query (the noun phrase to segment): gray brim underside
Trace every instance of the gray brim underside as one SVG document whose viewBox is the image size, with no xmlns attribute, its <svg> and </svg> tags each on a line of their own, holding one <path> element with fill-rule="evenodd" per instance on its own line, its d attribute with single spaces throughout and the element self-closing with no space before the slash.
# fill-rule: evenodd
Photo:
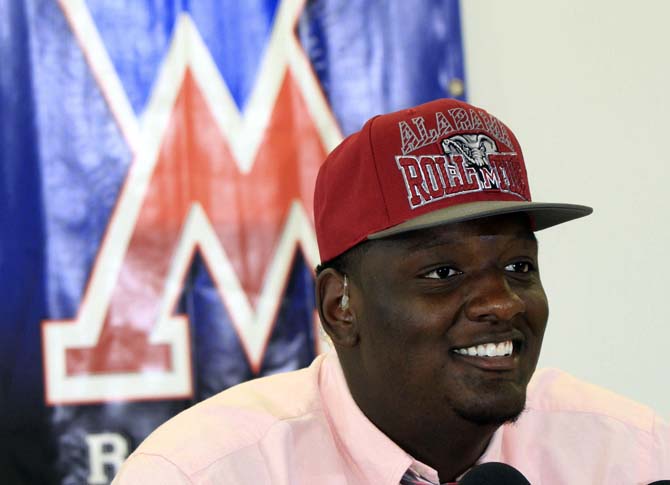
<svg viewBox="0 0 670 485">
<path fill-rule="evenodd" d="M 367 239 L 378 239 L 406 232 L 447 224 L 513 213 L 526 213 L 530 215 L 533 221 L 533 230 L 538 231 L 572 220 L 586 216 L 594 212 L 591 207 L 573 204 L 505 201 L 481 201 L 452 206 L 421 215 L 389 228 L 369 235 Z"/>
</svg>

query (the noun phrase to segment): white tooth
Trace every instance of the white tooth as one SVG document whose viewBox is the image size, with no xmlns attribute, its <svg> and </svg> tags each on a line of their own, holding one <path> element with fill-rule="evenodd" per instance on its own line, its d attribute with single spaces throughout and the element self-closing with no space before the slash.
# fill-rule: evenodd
<svg viewBox="0 0 670 485">
<path fill-rule="evenodd" d="M 455 349 L 454 352 L 463 355 L 485 357 L 508 356 L 513 354 L 514 348 L 512 341 L 505 341 L 505 342 L 481 344 L 481 345 L 464 348 Z"/>
</svg>

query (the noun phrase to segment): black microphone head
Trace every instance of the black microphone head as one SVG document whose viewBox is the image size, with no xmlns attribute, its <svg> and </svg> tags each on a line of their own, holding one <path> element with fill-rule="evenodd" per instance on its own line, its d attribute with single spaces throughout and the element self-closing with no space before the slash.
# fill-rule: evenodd
<svg viewBox="0 0 670 485">
<path fill-rule="evenodd" d="M 530 482 L 525 478 L 523 474 L 513 467 L 503 463 L 493 462 L 489 462 L 474 467 L 464 475 L 458 483 L 462 485 L 530 485 Z"/>
<path fill-rule="evenodd" d="M 651 483 L 648 485 L 670 485 L 670 480 L 659 480 Z"/>
</svg>

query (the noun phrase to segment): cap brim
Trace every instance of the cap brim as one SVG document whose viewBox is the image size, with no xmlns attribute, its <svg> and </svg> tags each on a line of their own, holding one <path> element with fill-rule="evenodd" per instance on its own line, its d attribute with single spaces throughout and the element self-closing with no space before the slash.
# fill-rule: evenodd
<svg viewBox="0 0 670 485">
<path fill-rule="evenodd" d="M 516 213 L 526 213 L 531 216 L 533 223 L 533 231 L 537 231 L 589 215 L 594 211 L 591 207 L 573 204 L 505 201 L 480 201 L 457 205 L 437 210 L 414 218 L 392 227 L 369 235 L 367 239 L 378 239 L 406 232 L 447 224 L 500 215 Z"/>
</svg>

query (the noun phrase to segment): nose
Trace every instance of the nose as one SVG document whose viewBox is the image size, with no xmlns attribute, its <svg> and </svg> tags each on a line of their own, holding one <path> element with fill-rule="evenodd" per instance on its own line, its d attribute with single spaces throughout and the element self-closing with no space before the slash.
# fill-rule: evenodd
<svg viewBox="0 0 670 485">
<path fill-rule="evenodd" d="M 526 311 L 526 305 L 523 299 L 510 286 L 504 274 L 495 271 L 490 271 L 476 276 L 467 289 L 468 293 L 465 308 L 465 314 L 469 320 L 485 322 L 510 321 L 516 316 Z"/>
</svg>

